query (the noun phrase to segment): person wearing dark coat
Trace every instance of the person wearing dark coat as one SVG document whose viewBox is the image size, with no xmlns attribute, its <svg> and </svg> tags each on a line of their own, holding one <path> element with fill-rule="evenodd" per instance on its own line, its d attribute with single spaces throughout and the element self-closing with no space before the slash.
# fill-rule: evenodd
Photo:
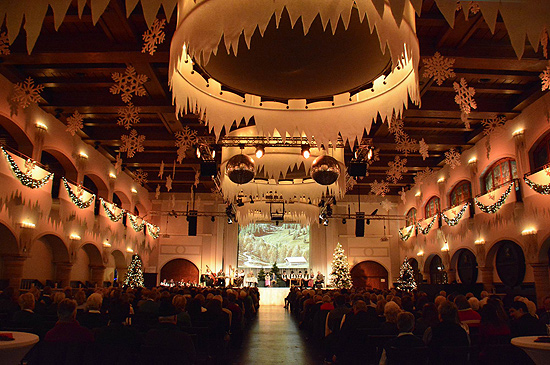
<svg viewBox="0 0 550 365">
<path fill-rule="evenodd" d="M 87 298 L 86 305 L 86 311 L 81 313 L 77 313 L 77 319 L 81 325 L 91 330 L 102 327 L 106 325 L 108 320 L 107 316 L 100 311 L 102 304 L 103 299 L 100 293 L 94 293 Z"/>
<path fill-rule="evenodd" d="M 520 301 L 514 301 L 509 312 L 512 319 L 510 327 L 512 337 L 546 335 L 546 327 L 544 323 L 530 314 L 525 303 Z"/>
<path fill-rule="evenodd" d="M 403 312 L 398 314 L 397 321 L 397 325 L 399 332 L 398 337 L 390 341 L 384 346 L 384 350 L 380 361 L 380 365 L 391 364 L 398 364 L 404 360 L 398 357 L 401 353 L 414 348 L 421 348 L 425 347 L 424 341 L 413 334 L 413 331 L 415 323 L 415 319 L 413 314 L 409 312 Z M 406 363 L 414 364 L 416 363 L 421 364 L 423 359 L 408 359 L 412 361 Z M 393 358 L 397 355 L 398 358 Z"/>
<path fill-rule="evenodd" d="M 20 311 L 14 313 L 11 323 L 12 327 L 21 328 L 31 329 L 33 333 L 42 337 L 44 333 L 44 321 L 42 317 L 34 312 L 35 304 L 35 296 L 31 293 L 25 293 L 20 296 L 18 301 L 21 309 Z"/>
</svg>

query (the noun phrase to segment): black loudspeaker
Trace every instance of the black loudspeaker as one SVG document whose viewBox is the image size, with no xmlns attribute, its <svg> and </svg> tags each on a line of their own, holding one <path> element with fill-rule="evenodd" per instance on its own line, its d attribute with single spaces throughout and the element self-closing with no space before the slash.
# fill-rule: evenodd
<svg viewBox="0 0 550 365">
<path fill-rule="evenodd" d="M 188 236 L 196 236 L 197 234 L 197 211 L 193 210 L 190 210 L 188 216 L 187 215 L 188 227 Z"/>
<path fill-rule="evenodd" d="M 209 177 L 217 175 L 217 165 L 215 161 L 201 161 L 200 168 L 200 176 L 203 177 Z"/>
<path fill-rule="evenodd" d="M 363 212 L 357 212 L 356 215 L 356 221 L 355 236 L 358 237 L 364 237 L 365 229 L 365 223 L 364 219 L 365 213 Z"/>
<path fill-rule="evenodd" d="M 350 162 L 348 169 L 348 172 L 350 176 L 355 177 L 362 177 L 366 176 L 367 170 L 367 164 L 364 162 Z"/>
</svg>

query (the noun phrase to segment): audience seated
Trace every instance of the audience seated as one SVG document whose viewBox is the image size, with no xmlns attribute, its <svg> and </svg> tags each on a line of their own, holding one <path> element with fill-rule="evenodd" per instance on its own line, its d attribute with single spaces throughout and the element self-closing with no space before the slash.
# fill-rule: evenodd
<svg viewBox="0 0 550 365">
<path fill-rule="evenodd" d="M 529 313 L 527 306 L 524 302 L 520 301 L 514 301 L 509 311 L 511 319 L 511 331 L 512 337 L 527 336 L 542 335 L 546 335 L 546 328 L 545 324 Z"/>
<path fill-rule="evenodd" d="M 78 315 L 77 318 L 80 324 L 85 327 L 92 330 L 92 329 L 102 327 L 107 324 L 107 317 L 100 312 L 102 305 L 103 298 L 101 294 L 97 293 L 93 293 L 87 298 L 86 303 L 86 310 Z"/>
<path fill-rule="evenodd" d="M 18 330 L 28 329 L 33 333 L 42 336 L 44 329 L 44 321 L 42 317 L 34 312 L 35 306 L 35 296 L 29 292 L 21 295 L 18 300 L 21 310 L 14 313 L 11 323 L 11 327 Z"/>
<path fill-rule="evenodd" d="M 78 343 L 84 343 L 93 342 L 94 338 L 92 332 L 86 328 L 81 326 L 76 320 L 76 301 L 69 299 L 63 299 L 57 306 L 58 321 L 54 327 L 54 328 L 47 332 L 45 338 L 46 343 L 47 342 Z"/>
<path fill-rule="evenodd" d="M 379 365 L 392 364 L 421 364 L 426 362 L 427 358 L 427 351 L 424 351 L 425 357 L 423 358 L 417 356 L 412 358 L 409 357 L 411 353 L 411 349 L 425 349 L 424 341 L 413 334 L 415 319 L 413 314 L 409 312 L 400 312 L 397 317 L 397 325 L 399 332 L 398 338 L 388 341 L 384 347 L 384 351 Z M 409 356 L 402 356 L 408 352 L 409 352 Z M 415 353 L 419 356 L 419 352 Z"/>
<path fill-rule="evenodd" d="M 458 314 L 460 322 L 467 325 L 470 328 L 478 328 L 480 324 L 481 318 L 480 314 L 472 309 L 468 300 L 465 296 L 461 295 L 455 296 L 454 302 L 458 309 Z"/>
</svg>

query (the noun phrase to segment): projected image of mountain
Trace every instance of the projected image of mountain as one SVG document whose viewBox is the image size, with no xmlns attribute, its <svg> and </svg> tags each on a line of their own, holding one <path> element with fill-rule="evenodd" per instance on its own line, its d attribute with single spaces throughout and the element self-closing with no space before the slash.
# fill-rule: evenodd
<svg viewBox="0 0 550 365">
<path fill-rule="evenodd" d="M 294 267 L 309 268 L 309 247 L 310 241 L 309 226 L 303 226 L 299 224 L 285 223 L 277 225 L 270 223 L 255 223 L 239 228 L 239 235 L 238 268 L 267 267 L 272 267 L 274 261 L 279 268 L 290 268 Z"/>
</svg>

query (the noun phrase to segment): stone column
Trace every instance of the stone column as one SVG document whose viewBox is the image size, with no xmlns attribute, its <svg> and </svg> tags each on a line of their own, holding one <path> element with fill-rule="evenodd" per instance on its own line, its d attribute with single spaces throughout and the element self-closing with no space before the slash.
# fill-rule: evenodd
<svg viewBox="0 0 550 365">
<path fill-rule="evenodd" d="M 23 279 L 23 267 L 26 257 L 22 256 L 3 256 L 3 261 L 4 267 L 3 278 L 9 279 L 9 286 L 10 286 L 16 289 L 20 288 L 22 277 Z"/>
<path fill-rule="evenodd" d="M 530 265 L 533 270 L 537 301 L 537 305 L 542 308 L 543 300 L 546 296 L 550 295 L 550 282 L 549 267 L 548 263 L 531 263 Z"/>
<path fill-rule="evenodd" d="M 59 262 L 55 264 L 55 281 L 61 281 L 61 288 L 65 287 L 70 285 L 70 276 L 73 264 L 69 263 Z"/>
<path fill-rule="evenodd" d="M 90 265 L 90 281 L 100 287 L 104 286 L 103 285 L 105 271 L 105 267 L 103 266 L 94 266 Z"/>
<path fill-rule="evenodd" d="M 478 268 L 481 272 L 481 280 L 484 286 L 484 289 L 489 292 L 493 292 L 492 291 L 494 287 L 493 282 L 493 267 L 488 267 L 484 266 L 486 267 L 478 267 Z"/>
</svg>

